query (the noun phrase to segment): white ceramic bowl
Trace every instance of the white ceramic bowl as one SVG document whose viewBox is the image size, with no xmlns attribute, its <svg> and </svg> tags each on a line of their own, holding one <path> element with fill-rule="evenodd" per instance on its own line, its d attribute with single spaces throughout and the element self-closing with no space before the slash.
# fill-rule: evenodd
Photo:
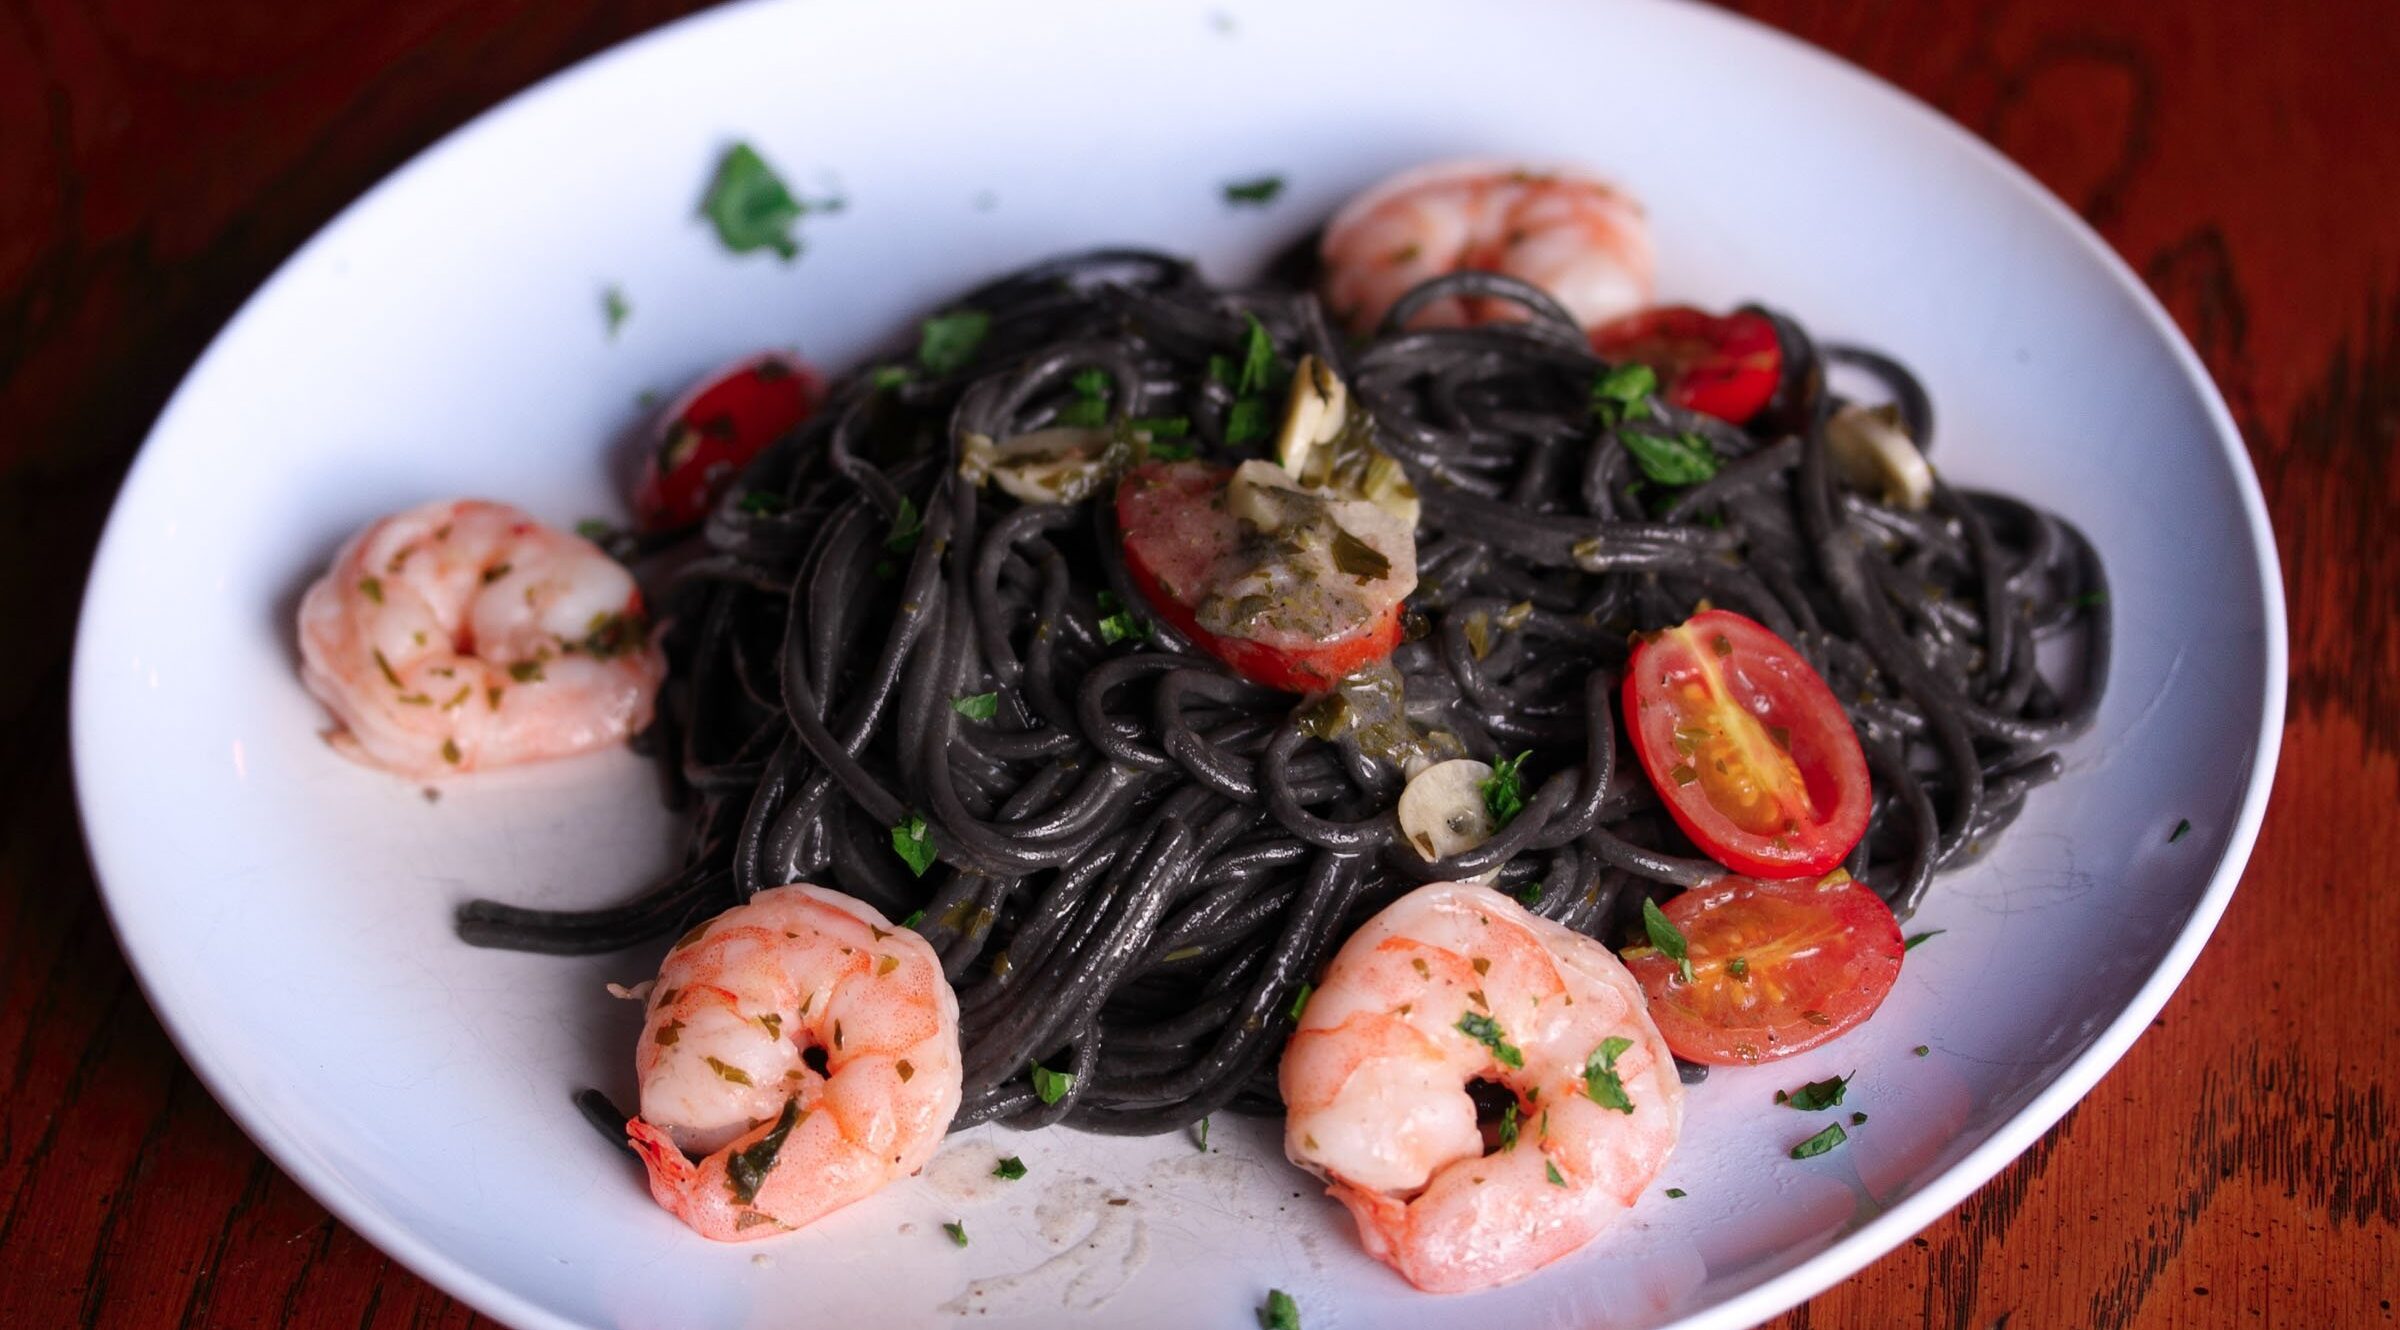
<svg viewBox="0 0 2400 1330">
<path fill-rule="evenodd" d="M 2155 1014 L 2220 915 L 2259 824 L 2285 688 L 2283 611 L 2263 507 L 2229 418 L 2186 345 L 2129 272 L 2055 201 L 1970 137 L 1879 83 L 1760 27 L 1683 5 L 1353 0 L 1214 6 L 927 1 L 739 6 L 673 26 L 548 81 L 456 134 L 367 196 L 294 257 L 224 332 L 173 399 L 125 485 L 92 576 L 73 681 L 76 769 L 92 851 L 124 946 L 178 1045 L 245 1130 L 342 1219 L 433 1281 L 519 1327 L 945 1324 L 955 1306 L 1002 1324 L 1241 1325 L 1270 1285 L 1296 1293 L 1309 1326 L 1729 1326 L 1755 1321 L 1862 1266 L 1986 1180 L 2090 1087 Z M 632 1168 L 569 1108 L 570 1087 L 628 1088 L 635 1015 L 600 985 L 640 977 L 638 960 L 559 960 L 467 950 L 449 935 L 450 908 L 468 895 L 593 904 L 626 894 L 675 844 L 640 762 L 622 753 L 453 783 L 440 801 L 334 756 L 294 675 L 293 601 L 342 536 L 375 514 L 455 492 L 509 499 L 559 522 L 616 509 L 602 454 L 647 389 L 670 390 L 738 351 L 783 344 L 837 366 L 948 292 L 1037 255 L 1112 240 L 1189 250 L 1221 277 L 1245 274 L 1356 188 L 1400 165 L 1465 152 L 1586 161 L 1625 180 L 1651 205 L 1667 295 L 1717 306 L 1757 294 L 1831 334 L 1890 347 L 1923 371 L 1945 421 L 1937 459 L 1953 479 L 2019 492 L 2078 521 L 2108 559 L 2121 649 L 2098 726 L 1987 859 L 1941 882 L 1916 926 L 1945 928 L 1862 1032 L 1784 1065 L 1718 1075 L 1692 1096 L 1688 1133 L 1661 1186 L 1605 1241 L 1518 1287 L 1465 1299 L 1419 1296 L 1360 1253 L 1345 1216 L 1281 1160 L 1267 1124 L 1218 1121 L 1211 1154 L 1183 1141 L 969 1132 L 932 1171 L 791 1238 L 731 1249 L 702 1243 L 650 1203 Z M 728 257 L 693 214 L 715 154 L 747 136 L 807 191 L 839 187 L 849 210 L 809 222 L 801 261 Z M 1771 1088 L 1857 1069 L 1851 1103 L 1872 1115 L 1844 1149 L 1805 1163 L 1784 1155 L 1815 1123 L 1769 1103 Z M 1291 188 L 1267 211 L 1226 208 L 1221 184 L 1275 171 Z M 996 1150 L 1025 1157 L 1025 1182 L 978 1181 Z M 613 340 L 599 310 L 611 282 L 633 307 Z M 954 1249 L 937 1225 L 963 1216 L 974 1245 Z"/>
</svg>

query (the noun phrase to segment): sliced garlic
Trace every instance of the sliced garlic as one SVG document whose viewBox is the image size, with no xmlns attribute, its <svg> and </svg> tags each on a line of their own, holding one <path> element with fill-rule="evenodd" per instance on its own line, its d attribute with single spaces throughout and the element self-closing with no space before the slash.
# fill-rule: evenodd
<svg viewBox="0 0 2400 1330">
<path fill-rule="evenodd" d="M 1484 800 L 1483 785 L 1494 774 L 1491 765 L 1475 759 L 1458 758 L 1427 765 L 1410 778 L 1399 797 L 1396 813 L 1402 832 L 1414 849 L 1428 861 L 1447 858 L 1483 845 L 1498 829 Z M 1486 883 L 1497 877 L 1497 867 L 1465 880 Z"/>
<path fill-rule="evenodd" d="M 1842 481 L 1854 489 L 1879 496 L 1885 504 L 1911 511 L 1922 511 L 1931 503 L 1934 473 L 1907 433 L 1895 407 L 1864 408 L 1853 404 L 1837 410 L 1825 425 L 1830 453 Z"/>
<path fill-rule="evenodd" d="M 1332 445 L 1340 436 L 1347 422 L 1348 398 L 1346 387 L 1332 370 L 1313 354 L 1302 355 L 1294 377 L 1277 446 L 1277 459 L 1285 471 L 1302 484 L 1323 485 L 1330 481 L 1333 464 Z"/>
<path fill-rule="evenodd" d="M 1112 435 L 1103 429 L 1063 427 L 1033 431 L 995 444 L 983 434 L 968 434 L 962 442 L 959 476 L 980 486 L 986 479 L 1010 495 L 1028 503 L 1060 504 L 1077 502 L 1101 490 L 1121 459 L 1111 453 Z"/>
</svg>

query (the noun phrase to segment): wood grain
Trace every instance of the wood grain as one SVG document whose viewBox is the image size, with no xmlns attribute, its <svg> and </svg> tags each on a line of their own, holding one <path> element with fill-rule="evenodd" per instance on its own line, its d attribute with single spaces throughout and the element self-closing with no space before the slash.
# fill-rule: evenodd
<svg viewBox="0 0 2400 1330">
<path fill-rule="evenodd" d="M 2400 500 L 2400 26 L 2386 0 L 2333 0 L 2313 6 L 2161 5 L 2144 0 L 2015 0 L 1979 6 L 1756 0 L 1739 8 L 1868 67 L 1979 132 L 2079 209 L 2162 296 L 2226 392 L 2260 472 L 2278 531 L 2292 613 L 2293 681 L 2283 765 L 2256 858 L 2218 934 L 2155 1027 L 2087 1101 L 1998 1179 L 1898 1251 L 1775 1323 L 1782 1328 L 2392 1326 L 2400 1282 L 2400 832 L 2400 543 L 2389 535 Z M 119 476 L 176 379 L 246 293 L 340 206 L 440 134 L 549 71 L 690 7 L 665 0 L 543 5 L 526 0 L 323 1 L 313 6 L 190 6 L 166 0 L 0 0 L 0 446 L 0 766 L 0 1326 L 455 1326 L 483 1323 L 334 1222 L 241 1137 L 174 1053 L 119 958 L 91 884 L 65 782 L 64 695 L 78 579 Z"/>
</svg>

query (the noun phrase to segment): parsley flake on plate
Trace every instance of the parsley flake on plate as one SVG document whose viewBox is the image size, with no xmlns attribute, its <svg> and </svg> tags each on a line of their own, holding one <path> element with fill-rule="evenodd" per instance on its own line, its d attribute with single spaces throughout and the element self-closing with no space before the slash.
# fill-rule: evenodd
<svg viewBox="0 0 2400 1330">
<path fill-rule="evenodd" d="M 1934 929 L 1909 936 L 1904 942 L 1904 952 L 1912 951 L 1918 946 L 1947 931 L 1943 929 Z"/>
<path fill-rule="evenodd" d="M 1257 1322 L 1261 1330 L 1301 1330 L 1301 1322 L 1296 1302 L 1289 1294 L 1279 1289 L 1272 1289 L 1256 1313 Z"/>
<path fill-rule="evenodd" d="M 1797 1160 L 1810 1158 L 1825 1153 L 1846 1141 L 1848 1133 L 1837 1123 L 1829 1125 L 1819 1132 L 1792 1147 L 1788 1153 L 1791 1158 Z"/>
<path fill-rule="evenodd" d="M 620 286 L 612 284 L 605 288 L 602 295 L 602 307 L 607 335 L 613 340 L 630 314 L 631 306 Z"/>
<path fill-rule="evenodd" d="M 993 1170 L 993 1176 L 1008 1180 L 1017 1180 L 1026 1176 L 1027 1169 L 1020 1157 L 1012 1156 L 1000 1159 Z"/>
<path fill-rule="evenodd" d="M 963 1248 L 969 1246 L 969 1239 L 964 1228 L 963 1221 L 944 1222 L 941 1227 L 956 1247 Z"/>
<path fill-rule="evenodd" d="M 732 252 L 743 253 L 769 247 L 787 262 L 799 254 L 801 245 L 791 232 L 799 219 L 809 211 L 834 212 L 842 207 L 838 199 L 808 204 L 796 198 L 773 168 L 747 142 L 736 142 L 723 156 L 702 203 L 702 211 L 714 227 L 721 242 Z"/>
<path fill-rule="evenodd" d="M 1800 1111 L 1818 1111 L 1842 1104 L 1847 1085 L 1856 1073 L 1850 1076 L 1838 1076 L 1810 1082 L 1793 1091 L 1776 1090 L 1774 1101 Z"/>
<path fill-rule="evenodd" d="M 1285 186 L 1285 179 L 1277 173 L 1242 181 L 1227 182 L 1223 187 L 1223 198 L 1228 205 L 1239 207 L 1264 207 L 1272 203 L 1282 192 Z"/>
</svg>

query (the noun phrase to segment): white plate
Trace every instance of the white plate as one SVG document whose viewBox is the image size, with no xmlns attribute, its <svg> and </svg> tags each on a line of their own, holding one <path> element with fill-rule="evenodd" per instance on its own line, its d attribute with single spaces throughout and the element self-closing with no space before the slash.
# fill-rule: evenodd
<svg viewBox="0 0 2400 1330">
<path fill-rule="evenodd" d="M 1353 0 L 1187 6 L 928 1 L 744 6 L 681 23 L 554 78 L 448 139 L 348 211 L 288 263 L 217 340 L 166 410 L 125 486 L 92 575 L 73 682 L 76 769 L 92 851 L 125 948 L 170 1032 L 219 1099 L 288 1172 L 366 1237 L 468 1302 L 521 1327 L 943 1324 L 971 1281 L 1066 1261 L 973 1301 L 995 1324 L 1241 1325 L 1270 1285 L 1296 1293 L 1311 1328 L 1455 1325 L 1730 1326 L 1758 1320 L 1855 1270 L 1968 1194 L 2088 1091 L 2158 1010 L 2218 919 L 2254 838 L 2276 750 L 2284 687 L 2284 614 L 2263 507 L 2231 422 L 2192 354 L 2133 276 L 2053 199 L 1960 130 L 1849 68 L 1756 26 L 1687 6 Z M 738 351 L 784 343 L 837 366 L 970 281 L 1048 252 L 1119 239 L 1193 251 L 1220 277 L 1246 273 L 1357 187 L 1401 164 L 1467 152 L 1587 161 L 1627 180 L 1652 206 L 1666 293 L 1710 305 L 1763 295 L 1825 332 L 1890 347 L 1923 371 L 1945 421 L 1938 459 L 1954 479 L 2020 492 L 2078 521 L 2106 555 L 2121 646 L 2099 724 L 1988 859 L 1941 882 L 1916 926 L 1949 931 L 1913 958 L 1881 1016 L 1828 1050 L 1709 1081 L 1658 1192 L 1593 1249 L 1509 1290 L 1464 1299 L 1418 1296 L 1360 1253 L 1345 1216 L 1280 1159 L 1265 1124 L 1217 1123 L 1216 1145 L 971 1132 L 936 1169 L 789 1239 L 734 1248 L 704 1244 L 651 1204 L 631 1167 L 569 1108 L 571 1086 L 627 1087 L 636 1013 L 599 991 L 634 965 L 475 952 L 452 941 L 448 915 L 462 897 L 599 903 L 627 892 L 674 844 L 641 763 L 624 753 L 454 783 L 441 800 L 336 758 L 293 674 L 294 597 L 342 536 L 376 513 L 459 491 L 509 499 L 560 522 L 614 508 L 603 444 L 636 419 L 638 390 L 671 389 Z M 839 185 L 849 211 L 809 222 L 800 262 L 728 258 L 693 215 L 716 152 L 746 135 L 804 188 Z M 1857 1068 L 1853 1105 L 1872 1114 L 1847 1147 L 1807 1163 L 1783 1157 L 1816 1124 L 1769 1102 L 1771 1088 Z M 1228 210 L 1220 184 L 1273 171 L 1291 184 L 1271 210 Z M 965 1187 L 999 1148 L 1026 1158 L 1025 1182 Z M 604 335 L 599 293 L 616 282 L 634 309 L 618 338 Z M 937 1225 L 962 1216 L 974 1245 L 955 1250 Z"/>
</svg>

